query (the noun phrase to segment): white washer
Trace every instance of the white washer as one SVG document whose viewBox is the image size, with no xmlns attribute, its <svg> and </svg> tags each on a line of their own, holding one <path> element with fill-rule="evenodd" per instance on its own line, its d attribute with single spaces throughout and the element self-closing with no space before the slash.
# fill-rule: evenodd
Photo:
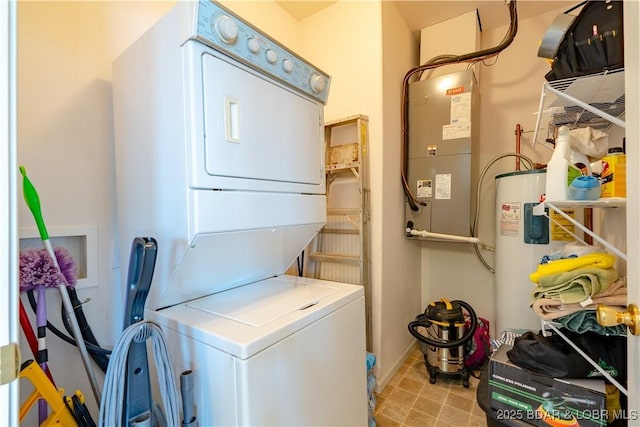
<svg viewBox="0 0 640 427">
<path fill-rule="evenodd" d="M 147 300 L 145 318 L 161 324 L 168 339 L 176 376 L 185 369 L 194 371 L 196 409 L 199 425 L 332 425 L 367 425 L 367 402 L 364 294 L 361 286 L 282 275 L 326 221 L 323 131 L 323 107 L 329 91 L 329 76 L 214 1 L 181 2 L 113 62 L 113 78 L 116 174 L 121 268 L 127 265 L 131 240 L 138 236 L 154 237 L 158 243 L 158 255 L 151 290 Z"/>
<path fill-rule="evenodd" d="M 362 379 L 366 368 L 362 368 L 365 342 L 362 337 L 364 310 L 362 291 L 353 286 L 292 276 L 281 276 L 258 283 L 244 286 L 156 312 L 148 312 L 148 318 L 162 325 L 175 361 L 179 361 L 179 370 L 193 369 L 196 381 L 197 411 L 200 425 L 283 426 L 317 425 L 334 426 L 348 426 L 367 425 L 367 416 L 365 399 L 366 387 Z"/>
</svg>

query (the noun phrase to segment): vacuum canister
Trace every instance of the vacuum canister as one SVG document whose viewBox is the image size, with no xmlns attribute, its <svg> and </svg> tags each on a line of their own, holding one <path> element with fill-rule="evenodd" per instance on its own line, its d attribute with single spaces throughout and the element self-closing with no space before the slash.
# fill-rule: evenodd
<svg viewBox="0 0 640 427">
<path fill-rule="evenodd" d="M 462 375 L 464 387 L 469 387 L 469 373 L 465 366 L 465 349 L 467 341 L 473 337 L 477 324 L 477 316 L 471 307 L 463 301 L 450 301 L 443 297 L 440 301 L 430 303 L 422 314 L 408 325 L 409 331 L 419 342 L 430 377 L 430 383 L 435 383 L 437 374 L 454 375 Z M 465 313 L 463 308 L 469 313 L 470 321 L 470 326 L 466 325 Z"/>
</svg>

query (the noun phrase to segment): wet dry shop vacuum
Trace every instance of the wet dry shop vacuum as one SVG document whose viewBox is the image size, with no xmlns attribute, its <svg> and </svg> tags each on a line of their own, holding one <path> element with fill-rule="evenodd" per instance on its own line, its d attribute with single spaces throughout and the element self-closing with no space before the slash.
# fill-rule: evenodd
<svg viewBox="0 0 640 427">
<path fill-rule="evenodd" d="M 418 315 L 415 321 L 410 322 L 408 326 L 409 331 L 418 341 L 423 354 L 426 367 L 429 374 L 431 384 L 435 384 L 437 375 L 442 374 L 448 376 L 461 376 L 465 388 L 469 388 L 469 378 L 471 373 L 465 364 L 467 342 L 473 338 L 478 322 L 476 314 L 470 305 L 463 301 L 458 300 L 450 301 L 444 297 L 439 301 L 430 303 L 422 314 Z"/>
</svg>

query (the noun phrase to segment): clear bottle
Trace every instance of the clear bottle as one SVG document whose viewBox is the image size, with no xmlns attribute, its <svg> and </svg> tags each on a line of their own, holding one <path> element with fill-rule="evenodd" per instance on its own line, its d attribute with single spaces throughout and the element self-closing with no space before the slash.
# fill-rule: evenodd
<svg viewBox="0 0 640 427">
<path fill-rule="evenodd" d="M 552 156 L 547 165 L 546 182 L 546 200 L 553 201 L 562 201 L 567 200 L 568 178 L 569 157 L 570 143 L 569 127 L 563 126 L 558 129 L 558 135 L 555 142 L 555 148 Z"/>
</svg>

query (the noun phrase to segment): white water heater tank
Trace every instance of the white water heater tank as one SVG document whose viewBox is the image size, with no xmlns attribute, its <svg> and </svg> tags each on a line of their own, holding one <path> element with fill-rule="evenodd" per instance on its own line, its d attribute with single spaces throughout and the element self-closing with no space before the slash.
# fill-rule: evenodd
<svg viewBox="0 0 640 427">
<path fill-rule="evenodd" d="M 541 197 L 545 192 L 546 170 L 515 171 L 496 176 L 496 250 L 495 254 L 496 306 L 495 330 L 498 338 L 503 331 L 526 329 L 537 331 L 541 326 L 540 319 L 530 306 L 530 294 L 534 287 L 529 278 L 530 273 L 536 270 L 543 256 L 553 248 L 561 245 L 567 242 L 552 240 L 551 226 L 547 217 L 533 215 L 532 209 L 539 203 Z"/>
</svg>

